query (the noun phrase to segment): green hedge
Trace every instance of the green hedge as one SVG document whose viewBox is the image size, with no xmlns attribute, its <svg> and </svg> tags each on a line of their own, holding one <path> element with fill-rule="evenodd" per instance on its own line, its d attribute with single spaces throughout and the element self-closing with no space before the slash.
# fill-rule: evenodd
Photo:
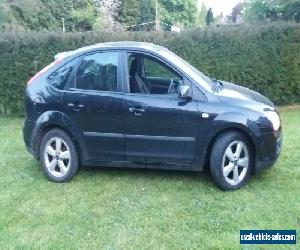
<svg viewBox="0 0 300 250">
<path fill-rule="evenodd" d="M 179 34 L 171 33 L 71 33 L 64 34 L 60 33 L 0 33 L 0 114 L 8 114 L 23 115 L 23 91 L 27 81 L 31 76 L 52 61 L 55 54 L 59 52 L 71 50 L 84 46 L 101 42 L 125 40 L 135 40 L 151 42 L 165 46 L 181 56 L 205 73 L 215 78 L 241 84 L 262 93 L 279 105 L 296 103 L 300 103 L 300 26 L 296 24 L 284 23 L 279 23 L 270 25 L 256 26 L 227 26 L 186 31 Z"/>
</svg>

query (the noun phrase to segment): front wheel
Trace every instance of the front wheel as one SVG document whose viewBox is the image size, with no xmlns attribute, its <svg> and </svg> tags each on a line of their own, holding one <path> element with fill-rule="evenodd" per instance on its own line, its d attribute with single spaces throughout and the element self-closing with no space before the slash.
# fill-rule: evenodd
<svg viewBox="0 0 300 250">
<path fill-rule="evenodd" d="M 79 167 L 79 162 L 78 157 L 75 146 L 73 142 L 69 136 L 63 131 L 59 129 L 53 129 L 46 133 L 42 140 L 40 150 L 40 159 L 42 167 L 43 172 L 47 178 L 51 181 L 56 182 L 66 182 L 70 180 L 77 172 Z"/>
<path fill-rule="evenodd" d="M 253 163 L 253 156 L 252 149 L 246 137 L 242 134 L 238 132 L 232 131 L 220 135 L 216 140 L 213 146 L 210 159 L 210 167 L 212 175 L 214 181 L 221 189 L 226 190 L 233 190 L 238 189 L 245 185 L 250 176 Z"/>
</svg>

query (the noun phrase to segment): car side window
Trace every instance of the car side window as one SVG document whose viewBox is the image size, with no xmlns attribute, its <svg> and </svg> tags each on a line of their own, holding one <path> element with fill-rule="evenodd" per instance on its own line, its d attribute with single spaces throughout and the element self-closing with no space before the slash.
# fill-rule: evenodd
<svg viewBox="0 0 300 250">
<path fill-rule="evenodd" d="M 161 63 L 153 59 L 151 59 L 147 57 L 143 57 L 143 61 L 145 76 L 148 77 L 154 77 L 167 78 L 171 79 L 171 78 L 175 79 L 178 78 L 178 75 L 174 73 L 175 72 L 171 70 L 165 66 Z"/>
<path fill-rule="evenodd" d="M 73 70 L 76 66 L 78 62 L 78 59 L 75 59 L 70 62 L 66 64 L 48 76 L 47 80 L 49 84 L 56 88 L 60 90 L 62 90 L 64 89 L 69 78 Z"/>
<path fill-rule="evenodd" d="M 182 81 L 182 77 L 167 65 L 155 58 L 150 56 L 136 53 L 133 53 L 128 56 L 128 66 L 130 91 L 130 93 L 153 94 L 178 94 L 178 87 Z"/>
<path fill-rule="evenodd" d="M 76 78 L 76 88 L 81 89 L 89 90 L 106 91 L 117 91 L 117 86 L 118 80 L 117 76 L 118 66 L 118 52 L 104 52 L 102 53 L 97 53 L 86 56 L 82 61 L 77 71 Z"/>
</svg>

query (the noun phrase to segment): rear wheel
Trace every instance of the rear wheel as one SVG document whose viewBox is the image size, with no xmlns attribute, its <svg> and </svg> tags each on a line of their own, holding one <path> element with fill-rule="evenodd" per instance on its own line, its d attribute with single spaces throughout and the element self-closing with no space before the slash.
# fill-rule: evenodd
<svg viewBox="0 0 300 250">
<path fill-rule="evenodd" d="M 53 129 L 47 133 L 42 140 L 40 150 L 40 158 L 43 172 L 47 178 L 51 181 L 56 182 L 66 182 L 70 180 L 77 172 L 79 167 L 79 163 L 77 154 L 75 146 L 73 142 L 69 136 L 63 131 L 59 129 Z"/>
<path fill-rule="evenodd" d="M 253 154 L 251 146 L 248 141 L 246 137 L 242 134 L 238 132 L 232 131 L 220 135 L 216 140 L 213 146 L 210 159 L 210 167 L 212 175 L 214 181 L 221 189 L 226 190 L 233 190 L 238 189 L 245 185 L 250 176 L 253 163 Z"/>
</svg>

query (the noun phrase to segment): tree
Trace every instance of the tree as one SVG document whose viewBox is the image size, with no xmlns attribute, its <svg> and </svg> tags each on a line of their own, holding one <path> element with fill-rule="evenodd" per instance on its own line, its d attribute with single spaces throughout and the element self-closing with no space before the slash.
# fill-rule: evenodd
<svg viewBox="0 0 300 250">
<path fill-rule="evenodd" d="M 214 22 L 214 16 L 212 10 L 212 8 L 209 8 L 207 12 L 206 18 L 205 21 L 206 19 L 206 24 L 209 25 Z"/>
<path fill-rule="evenodd" d="M 180 23 L 184 25 L 185 26 L 192 26 L 196 24 L 197 16 L 197 12 L 196 1 L 194 0 L 160 0 L 159 3 L 159 14 L 161 21 L 170 25 L 174 24 L 175 23 Z"/>
<path fill-rule="evenodd" d="M 121 4 L 119 8 L 119 14 L 117 20 L 121 23 L 127 25 L 131 25 L 136 24 L 139 18 L 140 11 L 139 8 L 139 1 L 137 0 L 122 0 Z"/>
<path fill-rule="evenodd" d="M 155 20 L 155 1 L 151 0 L 140 0 L 139 11 L 140 12 L 139 15 L 138 21 L 139 23 L 150 22 Z"/>
<path fill-rule="evenodd" d="M 257 22 L 274 21 L 278 20 L 293 21 L 300 22 L 300 0 L 251 0 L 246 4 L 245 11 L 245 16 L 247 21 L 252 22 Z"/>
<path fill-rule="evenodd" d="M 182 24 L 186 26 L 191 26 L 195 24 L 197 16 L 197 11 L 195 3 L 195 0 L 158 0 L 158 17 L 160 21 L 169 25 L 178 24 Z M 119 10 L 120 15 L 119 18 L 120 22 L 124 23 L 128 25 L 139 23 L 155 22 L 156 13 L 156 0 L 123 0 Z"/>
<path fill-rule="evenodd" d="M 203 1 L 199 12 L 198 13 L 197 21 L 197 25 L 204 26 L 206 23 L 205 19 L 206 20 L 207 11 L 208 11 L 207 7 Z"/>
<path fill-rule="evenodd" d="M 128 26 L 148 22 L 154 22 L 155 18 L 155 1 L 153 0 L 122 0 L 119 8 L 117 20 L 124 25 Z"/>
<path fill-rule="evenodd" d="M 53 22 L 57 26 L 55 30 L 61 30 L 62 28 L 61 20 L 64 18 L 67 31 L 88 31 L 92 30 L 93 25 L 96 19 L 96 12 L 93 0 L 39 0 L 43 3 L 44 7 L 40 14 L 40 18 L 39 27 L 46 27 Z M 37 0 L 25 0 L 28 1 L 33 1 L 37 6 Z"/>
<path fill-rule="evenodd" d="M 66 19 L 66 21 L 68 25 L 72 31 L 80 31 L 82 32 L 87 31 L 91 31 L 93 30 L 93 26 L 96 21 L 97 16 L 96 15 L 96 10 L 93 2 L 89 1 L 85 4 L 84 5 L 82 1 L 79 1 L 72 9 Z"/>
<path fill-rule="evenodd" d="M 298 24 L 300 21 L 300 0 L 296 1 L 293 1 L 295 2 L 287 3 L 284 7 L 283 5 L 282 12 L 282 19 L 286 21 L 293 20 L 297 22 Z"/>
<path fill-rule="evenodd" d="M 245 9 L 245 14 L 246 20 L 250 21 L 251 22 L 259 22 L 266 21 L 270 16 L 271 10 L 269 4 L 264 0 L 249 0 L 251 1 L 247 2 Z"/>
<path fill-rule="evenodd" d="M 118 9 L 120 5 L 120 1 L 118 0 L 94 0 L 94 3 L 97 9 L 98 15 L 98 17 L 94 26 L 94 30 L 112 31 L 117 29 L 121 27 L 117 20 L 118 10 Z"/>
<path fill-rule="evenodd" d="M 16 31 L 22 31 L 33 30 L 38 31 L 42 30 L 55 31 L 61 31 L 62 29 L 61 19 L 65 17 L 66 31 L 84 31 L 91 30 L 96 17 L 96 12 L 93 4 L 93 0 L 18 0 L 0 1 L 0 15 L 1 21 L 0 30 L 9 31 L 13 30 Z"/>
</svg>

